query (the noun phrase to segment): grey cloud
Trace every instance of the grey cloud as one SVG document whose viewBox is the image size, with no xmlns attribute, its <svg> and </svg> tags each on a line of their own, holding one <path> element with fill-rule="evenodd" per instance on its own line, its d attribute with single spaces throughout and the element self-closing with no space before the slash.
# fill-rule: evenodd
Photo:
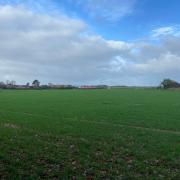
<svg viewBox="0 0 180 180">
<path fill-rule="evenodd" d="M 95 34 L 88 34 L 89 29 L 87 24 L 80 20 L 71 18 L 61 15 L 53 16 L 34 13 L 21 7 L 1 6 L 0 9 L 0 80 L 15 80 L 22 84 L 37 78 L 44 83 L 52 82 L 55 83 L 78 84 L 119 84 L 138 85 L 157 84 L 163 77 L 178 78 L 180 74 L 180 56 L 179 52 L 180 42 L 180 38 L 173 36 L 168 36 L 161 40 L 158 45 L 147 42 L 143 43 L 142 42 L 130 43 L 121 41 L 107 40 Z"/>
<path fill-rule="evenodd" d="M 86 35 L 87 25 L 82 21 L 62 16 L 58 16 L 54 17 L 45 15 L 39 15 L 26 10 L 26 9 L 8 6 L 2 6 L 0 9 L 0 60 L 2 72 L 3 72 L 1 77 L 16 77 L 17 75 L 19 81 L 24 81 L 25 77 L 27 77 L 27 81 L 36 76 L 47 82 L 47 79 L 57 82 L 79 83 L 88 81 L 98 78 L 97 75 L 102 76 L 101 71 L 99 67 L 108 63 L 110 59 L 118 53 L 126 51 L 128 47 L 124 46 L 126 43 L 122 43 L 109 42 L 98 36 L 92 35 Z"/>
</svg>

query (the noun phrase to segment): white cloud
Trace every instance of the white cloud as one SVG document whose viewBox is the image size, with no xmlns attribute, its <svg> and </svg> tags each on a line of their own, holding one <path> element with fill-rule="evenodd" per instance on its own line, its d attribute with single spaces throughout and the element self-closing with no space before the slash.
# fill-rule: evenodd
<svg viewBox="0 0 180 180">
<path fill-rule="evenodd" d="M 175 55 L 170 53 L 164 53 L 166 54 L 161 54 L 159 57 L 148 60 L 150 61 L 134 64 L 134 68 L 136 72 L 137 70 L 142 73 L 148 73 L 159 74 L 163 73 L 165 74 L 171 72 L 180 71 L 180 56 Z"/>
<path fill-rule="evenodd" d="M 34 0 L 0 0 L 0 4 L 3 5 L 10 5 L 15 7 L 19 6 L 28 8 L 28 9 L 33 11 L 35 12 L 42 13 L 46 13 L 48 12 L 50 14 L 54 14 L 59 12 L 60 11 L 60 7 L 57 8 L 57 4 L 56 1 L 48 0 L 36 0 L 38 1 Z"/>
<path fill-rule="evenodd" d="M 73 3 L 73 6 L 77 7 L 78 9 L 80 8 L 85 13 L 91 17 L 94 18 L 99 21 L 105 21 L 114 22 L 119 20 L 122 18 L 132 14 L 134 12 L 135 6 L 137 0 L 110 0 L 112 1 L 106 0 L 62 0 L 64 1 L 40 0 L 37 1 L 33 0 L 25 0 L 27 1 L 21 0 L 1 0 L 0 3 L 2 5 L 10 5 L 15 7 L 17 6 L 21 6 L 25 7 L 34 12 L 43 13 L 53 14 L 57 14 L 68 11 L 64 5 L 64 3 L 67 3 L 70 7 Z M 75 10 L 74 12 L 70 11 L 72 12 L 67 12 L 75 15 L 77 15 L 76 14 Z"/>
<path fill-rule="evenodd" d="M 123 42 L 116 43 L 113 41 L 106 41 L 101 37 L 94 35 L 87 35 L 85 31 L 88 31 L 87 25 L 82 21 L 62 16 L 56 16 L 56 17 L 45 15 L 39 15 L 21 7 L 1 6 L 0 9 L 0 58 L 1 70 L 0 74 L 3 81 L 7 77 L 23 81 L 28 81 L 34 78 L 39 78 L 45 82 L 50 81 L 66 83 L 80 83 L 94 81 L 96 78 L 97 82 L 101 78 L 102 74 L 100 67 L 106 65 L 112 57 L 113 57 L 118 53 L 124 53 L 129 47 Z"/>
<path fill-rule="evenodd" d="M 75 19 L 60 15 L 53 16 L 35 13 L 22 7 L 0 6 L 0 80 L 16 80 L 20 83 L 25 83 L 37 78 L 44 83 L 52 82 L 56 83 L 77 84 L 118 84 L 141 85 L 146 85 L 157 84 L 164 77 L 175 78 L 180 81 L 180 55 L 179 51 L 180 45 L 180 37 L 174 36 L 167 37 L 160 41 L 158 45 L 151 44 L 147 42 L 145 43 L 140 42 L 130 43 L 122 41 L 107 40 L 98 35 L 88 34 L 89 29 L 86 23 L 80 20 Z"/>
<path fill-rule="evenodd" d="M 134 11 L 136 0 L 110 0 L 112 1 L 106 0 L 78 0 L 76 1 L 79 6 L 82 6 L 86 13 L 90 14 L 90 16 L 97 19 L 97 20 L 104 21 L 110 21 L 112 22 L 120 20 L 120 19 L 133 13 Z M 71 1 L 73 0 L 69 0 Z"/>
<path fill-rule="evenodd" d="M 178 36 L 180 35 L 180 27 L 178 26 L 168 26 L 166 27 L 162 27 L 152 30 L 152 37 L 155 38 L 156 38 L 169 35 Z"/>
</svg>

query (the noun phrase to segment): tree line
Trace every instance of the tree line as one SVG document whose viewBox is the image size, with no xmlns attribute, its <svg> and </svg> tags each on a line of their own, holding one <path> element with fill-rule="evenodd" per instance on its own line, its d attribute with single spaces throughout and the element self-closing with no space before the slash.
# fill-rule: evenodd
<svg viewBox="0 0 180 180">
<path fill-rule="evenodd" d="M 85 89 L 105 89 L 109 87 L 113 87 L 112 88 L 115 86 L 100 85 L 92 86 L 78 86 L 80 87 L 69 85 L 55 85 L 51 83 L 50 83 L 46 85 L 41 85 L 39 80 L 35 79 L 32 83 L 27 83 L 24 85 L 16 85 L 16 82 L 14 81 L 7 81 L 4 83 L 5 82 L 0 82 L 0 88 L 3 89 L 74 89 L 78 88 Z M 164 79 L 157 88 L 160 89 L 180 88 L 180 83 L 174 80 L 170 79 Z M 121 86 L 117 86 L 120 88 L 121 88 Z M 128 86 L 124 86 L 127 88 L 128 88 Z"/>
<path fill-rule="evenodd" d="M 15 81 L 9 81 L 9 80 L 4 83 L 5 82 L 0 82 L 0 89 L 75 89 L 79 88 L 84 89 L 104 89 L 109 87 L 105 85 L 96 85 L 92 86 L 88 85 L 82 86 L 64 85 L 54 84 L 50 83 L 41 85 L 40 81 L 36 79 L 37 80 L 35 80 L 31 83 L 29 83 L 29 82 L 23 85 L 17 85 Z"/>
<path fill-rule="evenodd" d="M 50 83 L 46 85 L 41 85 L 40 81 L 36 79 L 37 80 L 35 80 L 31 83 L 29 83 L 29 82 L 23 85 L 17 85 L 15 81 L 14 80 L 12 81 L 7 80 L 6 82 L 0 82 L 0 88 L 3 89 L 51 89 L 49 88 L 58 89 L 71 89 L 75 87 L 71 85 L 54 85 L 51 83 Z"/>
</svg>

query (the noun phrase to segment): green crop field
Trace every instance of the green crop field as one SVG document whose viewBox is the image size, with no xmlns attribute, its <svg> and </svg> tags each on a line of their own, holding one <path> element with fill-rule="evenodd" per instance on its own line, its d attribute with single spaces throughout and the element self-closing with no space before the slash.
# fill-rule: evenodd
<svg viewBox="0 0 180 180">
<path fill-rule="evenodd" d="M 110 90 L 33 90 L 0 90 L 0 179 L 105 179 L 180 179 L 180 92 L 176 91 L 144 90 L 142 89 L 114 89 Z"/>
</svg>

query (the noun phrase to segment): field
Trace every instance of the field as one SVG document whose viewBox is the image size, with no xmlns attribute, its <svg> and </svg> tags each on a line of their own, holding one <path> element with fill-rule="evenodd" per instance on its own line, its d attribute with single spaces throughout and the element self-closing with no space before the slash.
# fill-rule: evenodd
<svg viewBox="0 0 180 180">
<path fill-rule="evenodd" d="M 146 90 L 136 89 L 116 89 L 112 90 L 33 90 L 0 90 L 0 179 L 98 179 L 102 178 L 109 179 L 180 179 L 180 92 L 176 91 Z"/>
</svg>

